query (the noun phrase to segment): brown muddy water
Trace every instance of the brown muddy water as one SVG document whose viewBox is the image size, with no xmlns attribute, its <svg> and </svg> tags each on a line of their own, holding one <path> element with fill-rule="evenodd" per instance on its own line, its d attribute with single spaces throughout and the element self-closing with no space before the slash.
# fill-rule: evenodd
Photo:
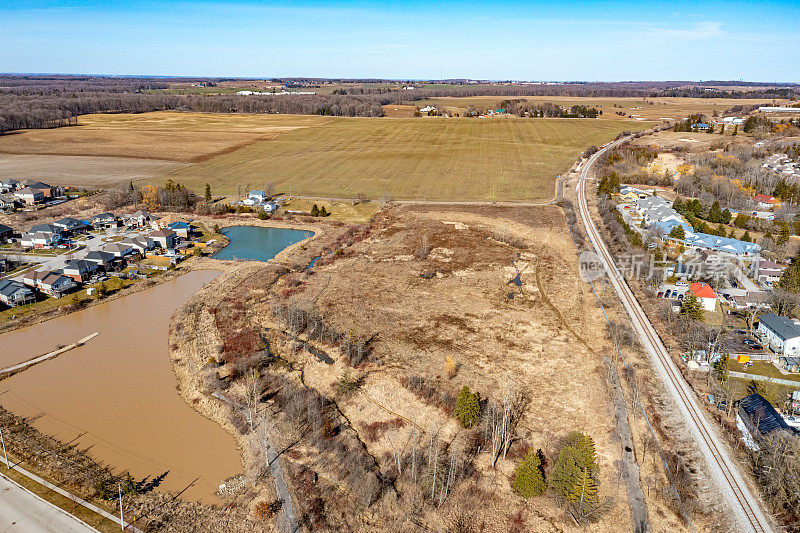
<svg viewBox="0 0 800 533">
<path fill-rule="evenodd" d="M 4 367 L 48 352 L 60 345 L 70 344 L 96 331 L 101 333 L 85 345 L 39 364 L 0 382 L 0 404 L 18 415 L 36 418 L 34 424 L 39 430 L 68 442 L 85 432 L 76 442 L 99 460 L 117 471 L 129 470 L 138 479 L 166 474 L 158 490 L 176 493 L 185 489 L 182 498 L 214 502 L 213 492 L 223 478 L 242 472 L 240 458 L 233 438 L 218 425 L 192 410 L 178 393 L 169 355 L 168 336 L 170 318 L 177 308 L 203 286 L 219 275 L 218 271 L 194 271 L 149 289 L 27 328 L 0 335 L 0 364 Z"/>
</svg>

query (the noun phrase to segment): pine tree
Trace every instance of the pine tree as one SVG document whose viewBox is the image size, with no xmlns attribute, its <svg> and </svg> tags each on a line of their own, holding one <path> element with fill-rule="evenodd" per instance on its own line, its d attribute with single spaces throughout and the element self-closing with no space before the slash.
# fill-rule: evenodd
<svg viewBox="0 0 800 533">
<path fill-rule="evenodd" d="M 673 202 L 673 209 L 679 213 L 682 214 L 686 213 L 685 212 L 684 205 L 681 201 L 679 197 Z"/>
<path fill-rule="evenodd" d="M 210 184 L 207 183 L 205 186 L 205 200 L 206 204 L 210 203 L 212 199 L 212 195 L 211 188 Z"/>
<path fill-rule="evenodd" d="M 722 213 L 720 205 L 718 201 L 714 201 L 709 211 L 708 220 L 713 223 L 717 223 L 721 222 L 722 217 Z"/>
<path fill-rule="evenodd" d="M 526 498 L 540 495 L 546 490 L 547 486 L 545 479 L 541 458 L 542 453 L 541 450 L 535 452 L 531 450 L 525 455 L 516 469 L 513 484 L 513 489 L 522 496 Z"/>
<path fill-rule="evenodd" d="M 696 320 L 702 320 L 704 316 L 703 310 L 699 299 L 691 290 L 687 292 L 682 304 L 680 313 Z"/>
<path fill-rule="evenodd" d="M 595 501 L 585 499 L 585 495 L 593 492 L 596 496 L 596 482 L 595 477 L 599 471 L 593 439 L 588 435 L 573 431 L 568 437 L 566 443 L 560 451 L 551 476 L 550 487 L 559 495 L 570 502 L 573 494 L 584 495 L 584 501 Z"/>
<path fill-rule="evenodd" d="M 478 392 L 472 393 L 467 386 L 464 386 L 459 393 L 456 402 L 454 414 L 463 427 L 470 427 L 476 424 L 480 418 L 480 398 Z"/>
<path fill-rule="evenodd" d="M 735 217 L 734 222 L 734 224 L 736 227 L 741 229 L 744 228 L 747 223 L 749 219 L 749 217 L 740 213 Z"/>
<path fill-rule="evenodd" d="M 319 216 L 323 217 L 327 217 L 330 213 L 326 211 L 325 205 L 324 207 L 323 205 L 319 212 Z"/>
<path fill-rule="evenodd" d="M 573 489 L 567 497 L 569 501 L 582 504 L 593 503 L 597 502 L 598 491 L 597 484 L 595 480 L 587 469 L 581 468 L 580 473 L 574 486 Z"/>
<path fill-rule="evenodd" d="M 752 238 L 750 235 L 748 230 L 747 229 L 741 238 L 742 241 L 748 242 L 752 242 Z"/>
<path fill-rule="evenodd" d="M 311 212 L 311 216 L 315 217 L 319 216 L 319 209 L 316 203 L 312 205 Z"/>
<path fill-rule="evenodd" d="M 681 226 L 674 226 L 670 231 L 669 236 L 676 239 L 683 240 L 685 239 L 685 231 L 683 227 Z"/>
<path fill-rule="evenodd" d="M 132 475 L 128 472 L 127 472 L 122 485 L 122 489 L 125 494 L 134 494 L 138 493 L 138 489 L 135 481 Z"/>
<path fill-rule="evenodd" d="M 729 224 L 731 222 L 732 216 L 730 210 L 726 208 L 722 211 L 721 218 L 721 222 L 725 224 Z"/>
</svg>

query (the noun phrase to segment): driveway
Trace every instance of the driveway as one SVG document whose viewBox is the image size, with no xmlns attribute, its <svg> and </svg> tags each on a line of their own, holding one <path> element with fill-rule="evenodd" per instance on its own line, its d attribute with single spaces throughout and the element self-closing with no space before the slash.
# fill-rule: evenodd
<svg viewBox="0 0 800 533">
<path fill-rule="evenodd" d="M 98 533 L 95 529 L 78 520 L 59 508 L 47 502 L 13 482 L 4 476 L 0 474 L 0 531 L 7 532 L 34 533 Z"/>
</svg>

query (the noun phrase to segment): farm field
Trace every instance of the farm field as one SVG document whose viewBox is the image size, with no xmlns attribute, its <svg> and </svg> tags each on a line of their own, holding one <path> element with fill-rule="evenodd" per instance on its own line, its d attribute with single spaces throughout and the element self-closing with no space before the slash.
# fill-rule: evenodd
<svg viewBox="0 0 800 533">
<path fill-rule="evenodd" d="M 297 129 L 159 176 L 155 179 L 160 182 L 169 178 L 199 191 L 209 182 L 215 194 L 234 194 L 239 184 L 246 189 L 272 180 L 278 191 L 295 195 L 349 198 L 359 194 L 375 199 L 389 192 L 395 199 L 445 200 L 496 200 L 539 201 L 552 198 L 555 176 L 569 169 L 584 148 L 611 140 L 621 131 L 646 129 L 652 124 L 643 122 L 566 119 L 447 119 L 441 118 L 401 119 L 337 118 L 313 128 Z"/>
<path fill-rule="evenodd" d="M 727 110 L 737 105 L 773 104 L 765 99 L 730 99 L 665 97 L 653 98 L 608 98 L 545 96 L 510 97 L 494 96 L 478 96 L 476 97 L 446 98 L 426 99 L 412 102 L 419 106 L 432 105 L 449 109 L 454 113 L 462 114 L 471 106 L 477 109 L 494 109 L 504 100 L 522 99 L 533 102 L 548 102 L 565 106 L 580 105 L 593 106 L 603 111 L 602 119 L 626 120 L 628 115 L 644 120 L 656 120 L 682 118 L 695 113 L 703 113 L 711 116 L 715 110 L 721 115 Z M 623 112 L 624 116 L 617 115 L 616 112 Z"/>
<path fill-rule="evenodd" d="M 226 151 L 234 150 L 256 141 L 272 138 L 280 133 L 327 122 L 330 118 L 309 116 L 223 114 L 167 112 L 153 112 L 140 114 L 97 114 L 80 116 L 78 126 L 53 129 L 25 130 L 20 133 L 0 137 L 0 154 L 92 156 L 151 159 L 183 162 L 196 162 Z"/>
</svg>

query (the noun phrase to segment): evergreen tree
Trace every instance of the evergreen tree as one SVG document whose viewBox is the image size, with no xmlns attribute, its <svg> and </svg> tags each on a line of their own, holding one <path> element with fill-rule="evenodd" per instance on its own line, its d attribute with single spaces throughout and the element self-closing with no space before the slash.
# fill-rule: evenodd
<svg viewBox="0 0 800 533">
<path fill-rule="evenodd" d="M 778 283 L 779 288 L 794 293 L 800 293 L 800 260 L 795 259 L 782 275 Z"/>
<path fill-rule="evenodd" d="M 730 210 L 726 208 L 722 211 L 721 216 L 721 222 L 725 224 L 729 224 L 731 222 L 732 216 Z"/>
<path fill-rule="evenodd" d="M 598 491 L 597 484 L 594 478 L 592 477 L 587 469 L 580 469 L 580 473 L 574 486 L 567 498 L 569 501 L 582 504 L 589 503 L 594 503 L 597 501 Z"/>
<path fill-rule="evenodd" d="M 128 471 L 123 481 L 122 488 L 124 494 L 134 494 L 138 493 L 138 489 L 135 481 L 132 475 Z"/>
<path fill-rule="evenodd" d="M 541 457 L 542 455 L 541 449 L 536 452 L 530 450 L 523 458 L 515 471 L 515 475 L 512 486 L 515 491 L 522 496 L 528 498 L 542 494 L 547 489 Z"/>
<path fill-rule="evenodd" d="M 724 225 L 720 224 L 717 228 L 716 233 L 716 235 L 722 237 L 726 237 L 727 233 L 726 227 Z"/>
<path fill-rule="evenodd" d="M 736 227 L 741 229 L 744 228 L 747 223 L 749 219 L 749 217 L 741 213 L 739 213 L 735 218 L 733 223 Z"/>
<path fill-rule="evenodd" d="M 327 217 L 330 213 L 326 211 L 325 205 L 324 207 L 323 205 L 319 212 L 319 216 L 323 217 Z"/>
<path fill-rule="evenodd" d="M 750 232 L 746 230 L 742 237 L 741 238 L 742 241 L 748 242 L 752 242 L 752 238 L 749 233 Z"/>
<path fill-rule="evenodd" d="M 682 304 L 680 313 L 696 320 L 702 320 L 704 316 L 703 310 L 699 299 L 691 290 L 687 292 Z"/>
<path fill-rule="evenodd" d="M 316 203 L 312 205 L 311 212 L 311 216 L 315 217 L 319 216 L 319 209 Z"/>
<path fill-rule="evenodd" d="M 212 195 L 211 188 L 210 184 L 207 183 L 205 186 L 205 200 L 206 204 L 210 203 L 212 199 Z"/>
<path fill-rule="evenodd" d="M 729 238 L 735 239 L 737 238 L 736 235 L 735 229 L 731 228 L 730 232 L 728 235 Z"/>
<path fill-rule="evenodd" d="M 780 245 L 788 242 L 791 232 L 788 222 L 780 222 L 780 232 L 776 243 Z"/>
<path fill-rule="evenodd" d="M 566 443 L 559 453 L 551 478 L 550 486 L 557 494 L 566 499 L 572 501 L 572 494 L 587 494 L 592 491 L 592 487 L 596 488 L 596 482 L 595 477 L 599 471 L 596 457 L 595 446 L 590 436 L 577 432 L 573 432 L 568 437 Z M 587 478 L 591 478 L 592 482 L 588 482 Z"/>
<path fill-rule="evenodd" d="M 681 226 L 674 226 L 670 231 L 668 236 L 676 239 L 683 240 L 685 239 L 685 231 L 683 227 Z"/>
<path fill-rule="evenodd" d="M 714 223 L 718 223 L 722 221 L 722 213 L 720 205 L 718 201 L 714 201 L 709 211 L 708 217 L 708 221 Z"/>
<path fill-rule="evenodd" d="M 456 402 L 454 414 L 463 427 L 470 427 L 476 424 L 480 418 L 480 398 L 478 392 L 472 393 L 467 386 L 464 386 L 459 393 Z"/>
<path fill-rule="evenodd" d="M 696 231 L 700 233 L 709 234 L 710 230 L 708 224 L 704 221 L 702 221 L 697 228 Z"/>
</svg>

